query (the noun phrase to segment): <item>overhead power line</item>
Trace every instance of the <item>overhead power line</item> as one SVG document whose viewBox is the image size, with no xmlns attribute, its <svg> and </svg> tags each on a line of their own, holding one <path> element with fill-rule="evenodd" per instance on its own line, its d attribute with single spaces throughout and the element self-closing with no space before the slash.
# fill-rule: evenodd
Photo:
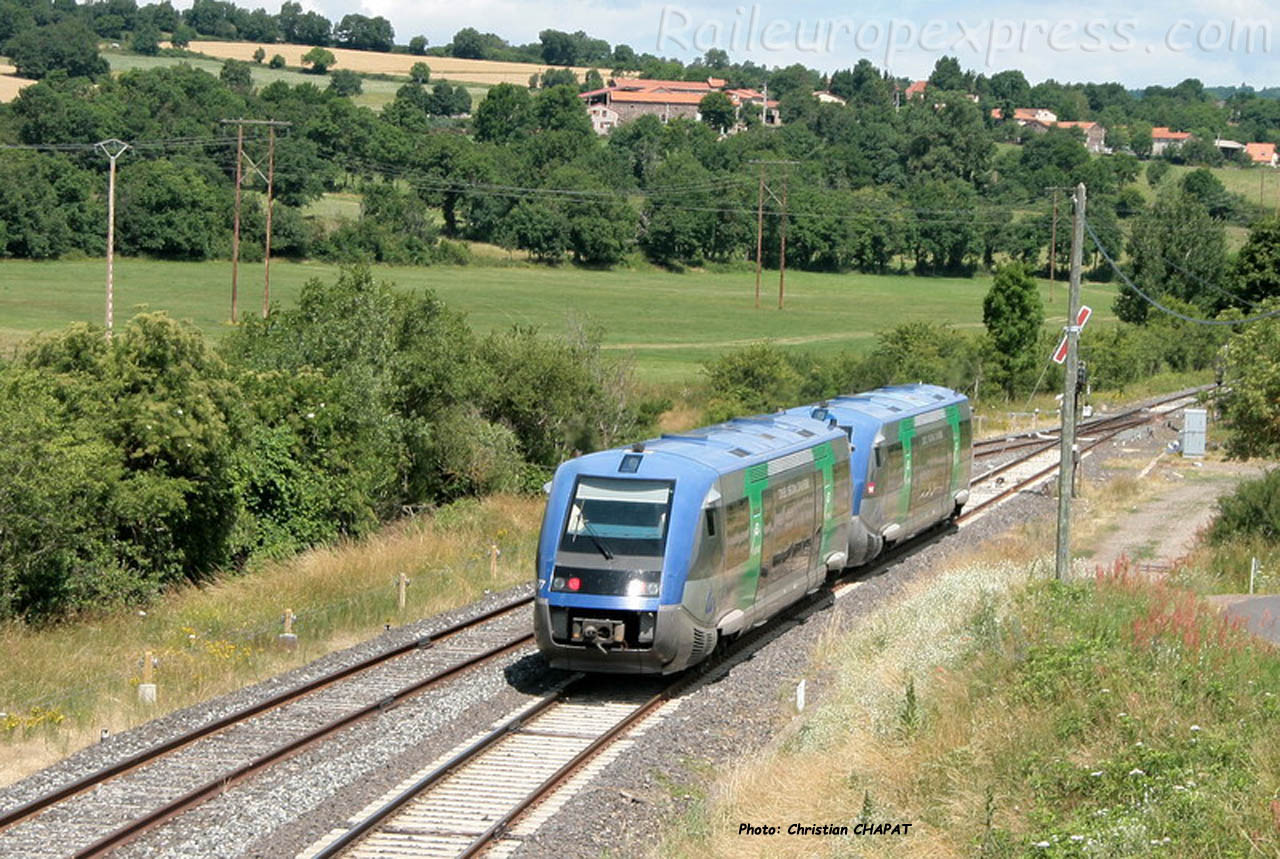
<svg viewBox="0 0 1280 859">
<path fill-rule="evenodd" d="M 1148 303 L 1167 314 L 1187 322 L 1202 325 L 1215 326 L 1238 325 L 1280 316 L 1280 310 L 1274 310 L 1234 320 L 1203 319 L 1189 316 L 1164 305 L 1138 287 L 1122 270 L 1103 245 L 1092 225 L 1086 221 L 1085 227 L 1101 255 L 1126 285 Z"/>
</svg>

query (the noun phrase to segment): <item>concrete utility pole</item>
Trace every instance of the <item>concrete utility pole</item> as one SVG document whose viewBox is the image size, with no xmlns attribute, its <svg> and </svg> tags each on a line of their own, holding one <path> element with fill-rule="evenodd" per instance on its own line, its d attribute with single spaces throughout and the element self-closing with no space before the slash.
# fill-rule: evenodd
<svg viewBox="0 0 1280 859">
<path fill-rule="evenodd" d="M 1082 183 L 1076 187 L 1073 221 L 1073 234 L 1066 334 L 1068 346 L 1061 415 L 1062 419 L 1058 499 L 1058 518 L 1055 575 L 1058 580 L 1066 579 L 1070 572 L 1070 511 L 1075 465 L 1076 386 L 1078 369 L 1078 345 L 1080 326 L 1075 324 L 1080 304 L 1080 285 L 1082 272 L 1086 197 L 1086 186 Z"/>
<path fill-rule="evenodd" d="M 112 339 L 113 331 L 114 275 L 114 227 L 115 205 L 116 167 L 117 159 L 130 148 L 128 144 L 118 139 L 113 138 L 96 143 L 95 147 L 104 153 L 109 160 L 108 214 L 106 258 L 105 335 L 108 340 Z"/>
<path fill-rule="evenodd" d="M 270 246 L 271 244 L 272 202 L 274 171 L 275 128 L 290 127 L 290 122 L 270 120 L 241 119 L 221 119 L 223 125 L 237 125 L 237 150 L 234 215 L 233 220 L 231 322 L 235 323 L 237 316 L 238 292 L 238 272 L 243 174 L 243 164 L 246 160 L 254 172 L 265 180 L 267 187 L 267 206 L 265 217 L 263 317 L 267 317 L 269 310 Z M 244 153 L 244 126 L 266 126 L 269 130 L 268 159 L 268 172 L 264 175 L 256 163 Z"/>
</svg>

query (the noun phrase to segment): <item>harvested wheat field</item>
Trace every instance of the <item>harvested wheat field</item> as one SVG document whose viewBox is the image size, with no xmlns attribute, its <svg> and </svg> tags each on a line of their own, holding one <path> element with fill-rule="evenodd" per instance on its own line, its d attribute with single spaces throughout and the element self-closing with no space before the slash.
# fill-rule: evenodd
<svg viewBox="0 0 1280 859">
<path fill-rule="evenodd" d="M 433 79 L 438 78 L 492 85 L 502 83 L 527 84 L 531 75 L 552 67 L 545 65 L 360 51 L 337 48 L 329 48 L 336 58 L 335 68 L 367 73 L 408 75 L 411 66 L 417 62 L 426 62 L 431 70 Z M 219 58 L 251 61 L 258 44 L 247 42 L 191 41 L 188 50 Z M 262 45 L 269 56 L 280 53 L 290 67 L 302 67 L 302 56 L 311 50 L 311 46 L 284 44 Z M 589 69 L 582 67 L 571 68 L 581 78 Z"/>
<path fill-rule="evenodd" d="M 16 76 L 16 69 L 11 65 L 0 62 L 0 102 L 7 102 L 15 98 L 21 90 L 35 81 Z"/>
</svg>

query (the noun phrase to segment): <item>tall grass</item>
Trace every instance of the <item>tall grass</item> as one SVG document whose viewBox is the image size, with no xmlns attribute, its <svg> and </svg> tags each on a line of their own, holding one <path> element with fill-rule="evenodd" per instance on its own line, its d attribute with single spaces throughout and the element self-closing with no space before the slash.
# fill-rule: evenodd
<svg viewBox="0 0 1280 859">
<path fill-rule="evenodd" d="M 0 784 L 9 782 L 96 739 L 103 728 L 115 732 L 167 712 L 243 686 L 380 633 L 386 625 L 399 625 L 474 601 L 487 590 L 502 589 L 531 578 L 542 499 L 499 495 L 482 501 L 465 501 L 391 527 L 366 540 L 312 550 L 285 562 L 269 564 L 248 574 L 175 591 L 142 612 L 79 619 L 48 630 L 12 624 L 0 627 L 0 646 L 7 655 L 0 673 Z M 136 691 L 146 650 L 156 659 L 157 705 L 139 704 Z M 276 646 L 286 609 L 296 615 L 297 650 L 287 652 Z M 398 610 L 396 582 L 402 572 L 409 577 L 405 610 Z M 500 547 L 496 576 L 491 574 L 491 548 Z"/>
<path fill-rule="evenodd" d="M 810 673 L 836 679 L 823 704 L 791 719 L 773 747 L 744 758 L 713 781 L 691 831 L 683 820 L 668 827 L 660 855 L 709 856 L 1276 856 L 1280 851 L 1280 661 L 1272 647 L 1251 637 L 1204 602 L 1204 593 L 1240 590 L 1241 557 L 1277 549 L 1256 544 L 1198 551 L 1167 576 L 1135 575 L 1127 560 L 1088 576 L 1086 562 L 1076 561 L 1076 579 L 1063 584 L 1048 579 L 1052 528 L 1038 520 L 995 540 L 885 608 L 844 628 L 831 620 L 816 638 Z M 1075 535 L 1095 532 L 1151 493 L 1126 475 L 1087 495 Z M 738 836 L 741 821 L 778 826 L 827 823 L 850 826 L 849 837 Z M 914 823 L 909 836 L 858 837 L 852 827 L 861 820 Z"/>
</svg>

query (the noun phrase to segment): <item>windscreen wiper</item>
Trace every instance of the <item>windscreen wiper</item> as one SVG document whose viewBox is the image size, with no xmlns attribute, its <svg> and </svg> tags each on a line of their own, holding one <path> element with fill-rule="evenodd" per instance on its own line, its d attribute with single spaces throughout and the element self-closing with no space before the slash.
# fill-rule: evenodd
<svg viewBox="0 0 1280 859">
<path fill-rule="evenodd" d="M 585 517 L 581 517 L 581 521 L 583 526 L 583 532 L 590 538 L 592 542 L 606 560 L 612 560 L 614 556 L 605 545 L 602 540 L 595 532 L 591 525 Z"/>
</svg>

